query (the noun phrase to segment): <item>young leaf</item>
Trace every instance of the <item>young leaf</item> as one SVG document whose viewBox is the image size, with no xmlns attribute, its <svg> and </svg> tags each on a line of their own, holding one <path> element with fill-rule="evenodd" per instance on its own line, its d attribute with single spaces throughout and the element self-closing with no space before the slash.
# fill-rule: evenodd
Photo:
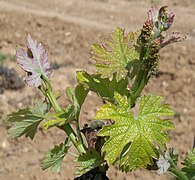
<svg viewBox="0 0 195 180">
<path fill-rule="evenodd" d="M 45 51 L 41 43 L 37 44 L 37 41 L 32 39 L 30 35 L 28 35 L 27 38 L 27 43 L 28 41 L 27 48 L 28 46 L 28 51 L 25 51 L 25 50 L 21 48 L 17 48 L 16 51 L 16 56 L 17 62 L 23 70 L 24 69 L 27 73 L 28 71 L 28 76 L 26 79 L 27 84 L 30 86 L 39 87 L 41 84 L 42 80 L 41 78 L 43 77 L 48 79 L 50 77 L 51 71 L 50 64 L 48 61 L 48 56 L 46 50 Z"/>
<path fill-rule="evenodd" d="M 35 101 L 35 108 L 33 109 L 25 108 L 27 109 L 21 109 L 17 112 L 15 112 L 9 115 L 9 117 L 8 121 L 12 122 L 13 124 L 14 125 L 10 128 L 8 133 L 9 133 L 12 138 L 16 138 L 20 137 L 25 134 L 26 137 L 30 137 L 32 139 L 34 138 L 36 131 L 37 133 L 37 128 L 39 124 L 44 118 L 45 112 L 47 110 L 47 106 L 46 103 L 42 103 L 41 101 Z"/>
<path fill-rule="evenodd" d="M 69 147 L 70 149 L 69 141 L 70 140 L 66 139 L 65 143 L 61 143 L 61 144 L 57 146 L 57 145 L 52 149 L 47 152 L 44 158 L 44 159 L 41 164 L 42 169 L 44 170 L 48 168 L 51 168 L 51 171 L 55 173 L 60 172 L 60 167 L 63 160 L 63 159 L 68 152 Z"/>
<path fill-rule="evenodd" d="M 122 95 L 127 94 L 128 90 L 127 89 L 128 80 L 126 79 L 122 79 L 118 82 L 117 82 L 115 74 L 112 79 L 111 81 L 109 78 L 101 78 L 101 76 L 97 74 L 93 74 L 91 75 L 84 71 L 78 71 L 77 74 L 77 78 L 79 82 L 79 83 L 83 84 L 85 88 L 89 89 L 89 90 L 94 92 L 98 95 L 104 99 L 112 102 L 114 97 L 114 93 L 115 91 Z"/>
<path fill-rule="evenodd" d="M 104 160 L 102 156 L 100 156 L 99 152 L 98 152 L 94 150 L 90 151 L 92 152 L 87 152 L 86 154 L 82 154 L 78 157 L 77 162 L 81 164 L 77 167 L 78 174 L 79 173 L 81 175 L 97 167 L 100 167 L 101 164 L 104 163 Z"/>
<path fill-rule="evenodd" d="M 164 31 L 170 28 L 173 23 L 175 14 L 172 12 L 170 13 L 166 4 L 165 6 L 162 6 L 159 10 L 157 7 L 153 7 L 149 10 L 148 15 L 148 21 L 149 19 L 152 23 L 154 27 L 154 32 L 157 32 Z"/>
<path fill-rule="evenodd" d="M 185 159 L 183 165 L 186 166 L 182 168 L 182 172 L 184 172 L 190 180 L 195 180 L 195 148 L 192 149 L 194 150 L 189 151 Z"/>
<path fill-rule="evenodd" d="M 111 34 L 111 40 L 105 40 L 107 41 L 103 44 L 99 45 L 96 44 L 92 46 L 92 52 L 93 56 L 92 57 L 96 62 L 95 66 L 98 72 L 98 74 L 101 74 L 103 78 L 112 76 L 115 72 L 116 73 L 116 77 L 117 81 L 118 81 L 125 77 L 130 67 L 128 65 L 133 64 L 134 60 L 135 62 L 139 59 L 139 55 L 136 49 L 138 34 L 138 33 L 129 32 L 125 37 L 124 32 L 124 30 L 120 28 L 117 28 L 113 34 Z"/>
<path fill-rule="evenodd" d="M 126 97 L 119 94 L 115 92 L 115 98 L 119 105 L 116 105 L 109 103 L 101 106 L 95 117 L 97 119 L 109 119 L 114 120 L 115 123 L 104 127 L 98 134 L 100 136 L 109 136 L 109 139 L 105 143 L 102 149 L 102 153 L 106 152 L 105 153 L 105 158 L 109 164 L 114 164 L 119 159 L 117 159 L 120 155 L 120 166 L 123 166 L 124 171 L 135 170 L 141 167 L 146 168 L 147 166 L 153 164 L 152 158 L 157 158 L 158 153 L 155 147 L 155 144 L 164 149 L 164 143 L 169 141 L 167 133 L 165 131 L 173 129 L 173 125 L 169 119 L 160 119 L 163 117 L 169 117 L 173 115 L 173 111 L 169 107 L 167 104 L 161 104 L 162 97 L 158 96 L 151 95 L 151 94 L 140 98 L 140 109 L 137 117 L 133 117 L 132 113 L 130 111 L 131 106 Z"/>
</svg>

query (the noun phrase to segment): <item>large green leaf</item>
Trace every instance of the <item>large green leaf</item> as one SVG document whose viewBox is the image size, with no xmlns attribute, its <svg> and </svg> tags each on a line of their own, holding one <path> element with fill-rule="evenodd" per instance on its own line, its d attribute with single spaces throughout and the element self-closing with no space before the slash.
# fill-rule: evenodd
<svg viewBox="0 0 195 180">
<path fill-rule="evenodd" d="M 51 168 L 51 171 L 54 172 L 60 172 L 60 167 L 63 160 L 63 159 L 68 152 L 68 150 L 70 146 L 69 145 L 69 141 L 70 140 L 66 139 L 65 143 L 61 143 L 60 145 L 56 145 L 53 149 L 49 150 L 46 154 L 43 161 L 42 160 L 41 166 L 43 170 L 48 169 L 46 168 Z"/>
<path fill-rule="evenodd" d="M 37 131 L 37 128 L 39 124 L 44 118 L 47 108 L 47 104 L 37 100 L 36 102 L 35 100 L 35 105 L 34 109 L 25 108 L 27 109 L 21 109 L 17 112 L 15 112 L 9 115 L 9 117 L 8 121 L 12 122 L 13 124 L 11 128 L 9 130 L 9 134 L 12 138 L 16 138 L 20 137 L 25 134 L 26 137 L 31 137 L 29 138 L 33 139 Z"/>
<path fill-rule="evenodd" d="M 115 98 L 119 105 L 115 105 L 111 103 L 107 104 L 101 106 L 95 117 L 97 119 L 109 119 L 114 120 L 115 123 L 104 127 L 98 134 L 100 136 L 109 136 L 109 138 L 104 145 L 102 149 L 103 154 L 105 151 L 105 158 L 109 164 L 115 164 L 117 160 L 124 171 L 135 170 L 141 167 L 145 168 L 149 165 L 153 165 L 153 161 L 152 158 L 158 158 L 158 154 L 155 144 L 164 150 L 164 143 L 169 141 L 166 131 L 173 129 L 173 125 L 170 120 L 165 118 L 172 116 L 173 112 L 167 104 L 161 104 L 162 97 L 158 96 L 151 95 L 151 94 L 140 98 L 140 104 L 138 116 L 133 116 L 130 109 L 131 107 L 130 102 L 128 101 L 126 96 L 122 96 L 115 92 Z M 117 159 L 120 157 L 120 160 Z"/>
<path fill-rule="evenodd" d="M 136 48 L 137 44 L 138 33 L 129 32 L 126 36 L 124 34 L 124 30 L 120 28 L 117 28 L 113 34 L 111 34 L 111 40 L 105 40 L 105 43 L 100 45 L 96 44 L 92 46 L 92 52 L 93 56 L 92 57 L 96 62 L 95 66 L 98 72 L 98 74 L 101 74 L 103 78 L 104 77 L 110 77 L 115 73 L 118 75 L 116 76 L 117 80 L 120 80 L 125 77 L 128 71 L 132 67 L 134 67 L 134 64 L 138 64 L 135 62 L 138 61 L 139 57 L 139 53 L 138 53 Z"/>
<path fill-rule="evenodd" d="M 117 82 L 115 74 L 112 79 L 111 81 L 109 78 L 101 78 L 101 75 L 97 74 L 93 74 L 91 75 L 84 71 L 78 71 L 77 74 L 77 78 L 79 82 L 79 83 L 83 84 L 85 88 L 96 93 L 101 97 L 104 99 L 112 102 L 114 97 L 114 93 L 115 91 L 122 95 L 127 94 L 128 90 L 127 89 L 128 80 L 126 79 L 122 79 L 118 82 Z"/>
</svg>

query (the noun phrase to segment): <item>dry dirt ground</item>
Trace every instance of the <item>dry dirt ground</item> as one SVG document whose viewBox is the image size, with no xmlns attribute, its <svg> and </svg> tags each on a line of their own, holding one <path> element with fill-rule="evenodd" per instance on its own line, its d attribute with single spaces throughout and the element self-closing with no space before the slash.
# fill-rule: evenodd
<svg viewBox="0 0 195 180">
<path fill-rule="evenodd" d="M 161 53 L 160 68 L 160 74 L 158 78 L 153 78 L 148 85 L 145 92 L 151 91 L 153 94 L 164 95 L 166 102 L 170 103 L 177 115 L 173 120 L 176 129 L 171 133 L 171 145 L 177 147 L 182 159 L 187 150 L 192 147 L 195 129 L 195 60 L 194 56 L 195 42 L 195 0 L 158 1 L 106 0 L 46 0 L 42 1 L 38 0 L 0 0 L 0 53 L 5 54 L 7 59 L 4 65 L 10 68 L 14 68 L 22 76 L 26 76 L 16 65 L 14 58 L 16 44 L 24 46 L 26 41 L 26 36 L 29 32 L 32 37 L 42 42 L 48 48 L 50 61 L 59 63 L 60 68 L 54 71 L 52 77 L 52 82 L 56 90 L 60 89 L 63 95 L 66 87 L 70 84 L 75 85 L 75 70 L 85 69 L 93 73 L 92 61 L 90 58 L 90 45 L 93 43 L 99 43 L 103 41 L 103 37 L 106 36 L 118 26 L 126 29 L 126 31 L 140 29 L 147 16 L 146 13 L 152 3 L 168 3 L 176 14 L 175 23 L 172 29 L 188 33 L 188 37 L 186 41 L 166 47 Z M 15 91 L 8 90 L 0 95 L 0 180 L 62 180 L 74 179 L 75 163 L 71 156 L 67 156 L 64 161 L 62 166 L 62 170 L 60 174 L 53 174 L 49 171 L 41 171 L 39 164 L 43 157 L 46 150 L 63 141 L 66 136 L 56 128 L 44 133 L 40 128 L 37 135 L 33 141 L 25 138 L 21 138 L 17 140 L 10 139 L 7 134 L 7 128 L 6 115 L 12 111 L 31 104 L 34 96 L 38 93 L 25 85 L 25 88 Z M 109 178 L 113 180 L 132 180 L 136 179 L 141 180 L 163 180 L 170 179 L 169 175 L 158 176 L 153 172 L 142 170 L 125 174 L 121 173 L 116 168 L 111 167 L 108 173 Z M 81 124 L 92 119 L 97 107 L 102 102 L 96 97 L 92 93 L 83 107 L 81 119 Z M 59 101 L 64 107 L 67 103 L 65 97 Z"/>
</svg>

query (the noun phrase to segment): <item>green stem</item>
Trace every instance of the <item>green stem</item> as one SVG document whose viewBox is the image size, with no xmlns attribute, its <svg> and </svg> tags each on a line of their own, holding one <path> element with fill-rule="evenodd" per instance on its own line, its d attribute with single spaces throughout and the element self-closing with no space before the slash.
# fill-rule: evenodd
<svg viewBox="0 0 195 180">
<path fill-rule="evenodd" d="M 60 127 L 59 128 L 64 130 L 65 132 L 68 136 L 72 142 L 73 144 L 79 152 L 80 153 L 85 153 L 86 151 L 85 152 L 85 147 L 82 141 L 78 141 L 78 139 L 74 131 L 70 125 L 69 123 L 65 124 L 64 126 Z M 47 93 L 47 98 L 48 98 L 53 107 L 56 112 L 62 112 L 62 110 L 59 105 L 56 99 L 51 90 L 50 88 L 48 91 L 47 89 L 46 95 Z"/>
<path fill-rule="evenodd" d="M 136 77 L 132 88 L 130 93 L 131 99 L 131 107 L 134 107 L 135 105 L 136 100 L 140 95 L 142 91 L 147 83 L 149 79 L 148 74 L 148 70 L 144 70 L 143 66 L 144 64 L 145 59 L 143 58 L 147 57 L 147 53 L 149 52 L 149 48 L 154 39 L 156 39 L 161 33 L 162 32 L 159 32 L 155 33 L 148 43 L 149 44 L 145 47 L 144 45 L 141 46 L 139 59 L 140 61 L 140 65 L 139 70 Z"/>
<path fill-rule="evenodd" d="M 136 100 L 140 95 L 146 84 L 146 80 L 147 72 L 142 72 L 144 73 L 140 73 L 142 74 L 140 80 L 137 80 L 140 82 L 136 90 L 134 91 L 133 92 L 132 100 L 131 105 L 134 106 Z"/>
<path fill-rule="evenodd" d="M 82 135 L 81 134 L 79 124 L 77 119 L 76 124 L 76 130 L 78 138 L 78 140 L 82 142 L 82 144 L 84 144 L 83 141 Z"/>
<path fill-rule="evenodd" d="M 56 98 L 54 97 L 53 93 L 50 89 L 48 90 L 47 91 L 47 97 L 51 103 L 53 107 L 56 112 L 61 112 L 62 110 L 57 102 Z"/>
<path fill-rule="evenodd" d="M 145 55 L 147 52 L 147 48 L 143 47 L 142 46 L 140 53 L 140 58 L 139 56 L 140 62 L 140 67 L 138 73 L 136 77 L 133 85 L 131 91 L 131 107 L 134 107 L 135 103 L 137 99 L 140 95 L 142 91 L 147 83 L 147 78 L 148 72 L 145 70 L 143 70 L 143 67 L 142 67 Z"/>
<path fill-rule="evenodd" d="M 79 153 L 83 154 L 81 153 L 86 153 L 86 151 L 84 145 L 83 146 L 82 141 L 78 141 L 78 139 L 74 131 L 70 125 L 70 123 L 69 125 L 68 123 L 64 125 L 63 128 L 63 129 L 66 133 L 72 142 L 75 147 L 79 152 Z"/>
</svg>

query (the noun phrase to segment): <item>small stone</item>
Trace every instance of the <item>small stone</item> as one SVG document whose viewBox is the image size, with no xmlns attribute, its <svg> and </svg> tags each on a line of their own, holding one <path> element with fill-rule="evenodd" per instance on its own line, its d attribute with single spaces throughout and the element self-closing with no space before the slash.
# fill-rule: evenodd
<svg viewBox="0 0 195 180">
<path fill-rule="evenodd" d="M 166 88 L 170 85 L 165 81 L 163 81 L 162 84 L 163 87 Z"/>
<path fill-rule="evenodd" d="M 65 32 L 65 36 L 70 36 L 71 34 L 71 32 Z"/>
<path fill-rule="evenodd" d="M 9 145 L 7 141 L 5 140 L 1 143 L 1 147 L 4 149 L 7 149 Z"/>
<path fill-rule="evenodd" d="M 184 113 L 187 113 L 188 111 L 187 107 L 186 109 L 185 107 L 183 110 Z"/>
</svg>

